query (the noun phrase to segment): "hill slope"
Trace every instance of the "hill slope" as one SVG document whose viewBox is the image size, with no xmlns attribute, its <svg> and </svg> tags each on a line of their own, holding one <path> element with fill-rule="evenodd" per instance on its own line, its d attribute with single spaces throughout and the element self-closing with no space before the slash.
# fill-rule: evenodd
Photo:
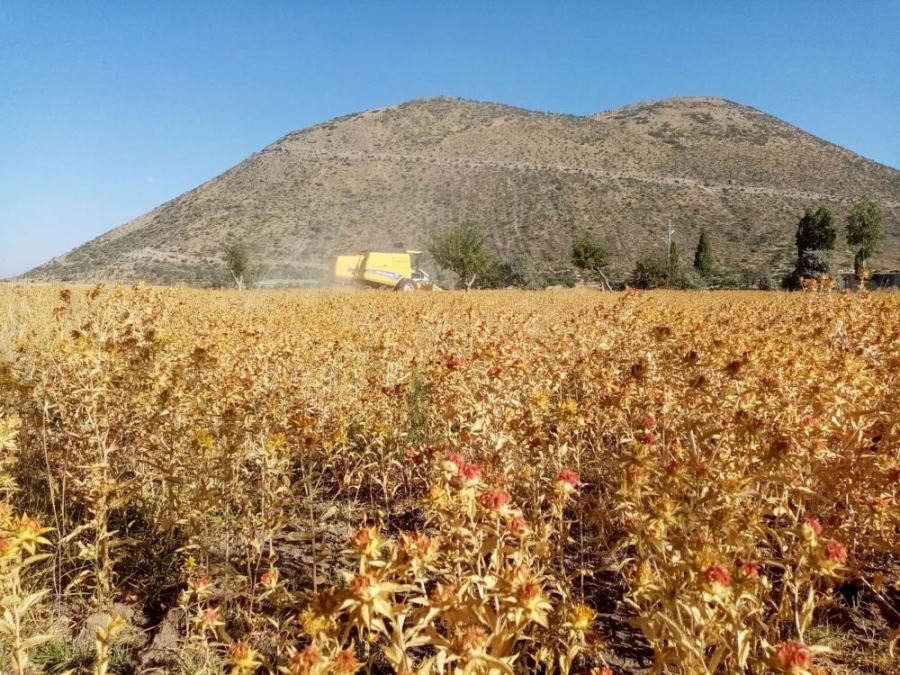
<svg viewBox="0 0 900 675">
<path fill-rule="evenodd" d="M 900 173 L 819 139 L 755 109 L 716 98 L 678 98 L 638 104 L 585 117 L 539 113 L 507 106 L 441 97 L 349 115 L 286 136 L 212 180 L 34 270 L 27 277 L 78 280 L 109 278 L 207 282 L 220 272 L 222 243 L 231 237 L 245 240 L 271 277 L 325 277 L 334 253 L 389 246 L 396 242 L 424 249 L 435 232 L 452 223 L 470 219 L 484 226 L 494 247 L 508 259 L 533 260 L 538 266 L 565 267 L 571 240 L 580 233 L 593 230 L 610 244 L 616 273 L 624 274 L 642 251 L 662 248 L 664 220 L 676 224 L 676 240 L 683 251 L 691 251 L 702 227 L 710 230 L 720 267 L 780 270 L 791 265 L 795 224 L 805 205 L 828 202 L 842 218 L 851 200 L 865 193 L 885 204 L 885 235 L 874 265 L 897 266 L 900 261 Z M 841 249 L 840 262 L 848 265 L 853 256 Z"/>
</svg>

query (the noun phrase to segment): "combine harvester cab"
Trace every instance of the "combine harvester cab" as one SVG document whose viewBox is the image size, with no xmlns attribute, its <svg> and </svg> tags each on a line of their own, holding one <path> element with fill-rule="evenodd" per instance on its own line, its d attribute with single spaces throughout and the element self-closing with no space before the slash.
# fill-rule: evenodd
<svg viewBox="0 0 900 675">
<path fill-rule="evenodd" d="M 419 267 L 420 251 L 408 250 L 399 252 L 364 252 L 352 255 L 337 255 L 334 273 L 336 283 L 351 283 L 376 288 L 388 288 L 398 291 L 429 290 L 436 289 L 428 274 Z"/>
</svg>

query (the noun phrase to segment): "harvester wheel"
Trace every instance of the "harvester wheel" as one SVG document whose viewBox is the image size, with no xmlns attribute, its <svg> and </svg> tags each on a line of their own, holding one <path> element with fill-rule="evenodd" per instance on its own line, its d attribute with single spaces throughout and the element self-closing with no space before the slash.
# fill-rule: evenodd
<svg viewBox="0 0 900 675">
<path fill-rule="evenodd" d="M 403 279 L 396 285 L 395 290 L 403 292 L 410 292 L 416 290 L 416 286 L 415 283 L 407 279 Z"/>
</svg>

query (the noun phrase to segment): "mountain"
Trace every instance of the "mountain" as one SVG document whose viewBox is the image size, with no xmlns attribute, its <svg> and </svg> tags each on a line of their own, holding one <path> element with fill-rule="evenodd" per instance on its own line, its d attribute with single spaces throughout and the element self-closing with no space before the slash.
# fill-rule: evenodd
<svg viewBox="0 0 900 675">
<path fill-rule="evenodd" d="M 664 222 L 672 220 L 679 249 L 689 255 L 704 227 L 710 232 L 719 269 L 780 272 L 792 266 L 796 222 L 806 205 L 829 204 L 842 220 L 851 201 L 866 193 L 885 206 L 884 236 L 873 266 L 900 266 L 900 173 L 818 138 L 758 110 L 719 98 L 694 97 L 645 102 L 584 117 L 536 112 L 503 105 L 440 97 L 345 116 L 287 135 L 212 180 L 26 274 L 29 278 L 80 281 L 100 279 L 142 279 L 158 283 L 184 281 L 204 284 L 221 275 L 223 242 L 242 238 L 269 279 L 327 278 L 331 257 L 338 252 L 381 248 L 399 243 L 425 249 L 435 232 L 466 219 L 482 225 L 491 244 L 503 257 L 541 268 L 565 269 L 572 240 L 582 232 L 594 232 L 608 242 L 615 275 L 624 276 L 641 253 L 664 248 Z M 853 260 L 840 235 L 838 262 L 846 267 Z"/>
</svg>

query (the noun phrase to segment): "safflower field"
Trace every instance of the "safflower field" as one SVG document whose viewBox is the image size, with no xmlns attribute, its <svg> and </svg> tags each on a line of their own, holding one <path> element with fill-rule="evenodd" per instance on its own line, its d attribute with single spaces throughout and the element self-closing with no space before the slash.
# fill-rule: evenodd
<svg viewBox="0 0 900 675">
<path fill-rule="evenodd" d="M 227 292 L 137 287 L 75 288 L 0 286 L 0 670 L 4 673 L 455 673 L 898 673 L 900 612 L 900 298 L 890 294 L 519 291 L 456 293 Z"/>
</svg>

